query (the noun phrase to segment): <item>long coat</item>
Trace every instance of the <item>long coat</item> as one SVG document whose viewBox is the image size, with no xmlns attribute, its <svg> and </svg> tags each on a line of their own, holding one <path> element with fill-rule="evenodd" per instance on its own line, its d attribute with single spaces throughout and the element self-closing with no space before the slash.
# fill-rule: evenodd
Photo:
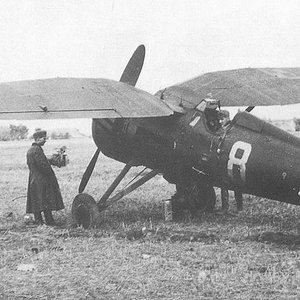
<svg viewBox="0 0 300 300">
<path fill-rule="evenodd" d="M 45 155 L 41 147 L 37 144 L 33 143 L 31 147 L 27 153 L 27 163 L 30 171 L 29 176 L 27 196 L 27 202 L 26 213 L 35 213 L 47 210 L 59 210 L 64 208 L 64 206 L 59 186 L 55 175 L 48 160 Z"/>
</svg>

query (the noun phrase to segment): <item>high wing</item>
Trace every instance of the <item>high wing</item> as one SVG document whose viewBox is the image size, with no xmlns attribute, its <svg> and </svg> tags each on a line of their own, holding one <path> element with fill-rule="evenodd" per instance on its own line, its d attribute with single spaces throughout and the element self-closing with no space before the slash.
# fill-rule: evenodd
<svg viewBox="0 0 300 300">
<path fill-rule="evenodd" d="M 210 97 L 219 100 L 222 106 L 246 106 L 269 105 L 279 105 L 300 103 L 300 68 L 248 68 L 246 69 L 241 69 L 208 73 L 174 86 L 169 87 L 157 93 L 162 94 L 160 99 L 165 99 L 168 104 L 167 98 L 186 98 L 192 104 L 197 105 L 202 99 Z"/>
<path fill-rule="evenodd" d="M 93 118 L 148 117 L 166 116 L 173 114 L 172 110 L 158 98 L 146 92 L 124 83 L 105 79 L 58 78 L 37 80 L 0 83 L 0 119 L 41 119 L 74 118 Z"/>
</svg>

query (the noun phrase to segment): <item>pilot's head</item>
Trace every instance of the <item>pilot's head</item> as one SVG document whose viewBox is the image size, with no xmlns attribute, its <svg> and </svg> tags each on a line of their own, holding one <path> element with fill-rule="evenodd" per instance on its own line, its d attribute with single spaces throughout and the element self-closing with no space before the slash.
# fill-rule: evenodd
<svg viewBox="0 0 300 300">
<path fill-rule="evenodd" d="M 43 145 L 44 145 L 47 139 L 47 132 L 44 130 L 37 130 L 37 131 L 33 133 L 33 137 L 35 141 L 36 144 L 37 142 L 37 144 L 42 146 Z"/>
<path fill-rule="evenodd" d="M 223 126 L 229 125 L 228 124 L 230 121 L 230 116 L 228 111 L 224 110 L 220 110 L 219 113 L 219 118 L 222 125 Z"/>
</svg>

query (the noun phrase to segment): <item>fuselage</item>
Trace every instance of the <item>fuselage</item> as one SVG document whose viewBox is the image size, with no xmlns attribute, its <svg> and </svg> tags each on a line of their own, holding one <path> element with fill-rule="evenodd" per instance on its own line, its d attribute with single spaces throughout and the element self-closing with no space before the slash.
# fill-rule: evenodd
<svg viewBox="0 0 300 300">
<path fill-rule="evenodd" d="M 227 127 L 210 127 L 208 121 L 210 115 L 207 110 L 202 111 L 195 108 L 188 108 L 182 113 L 176 113 L 172 116 L 166 117 L 135 119 L 94 119 L 92 131 L 95 143 L 105 155 L 112 158 L 125 163 L 132 161 L 137 165 L 142 165 L 160 172 L 171 183 L 178 184 L 196 182 L 200 180 L 206 180 L 212 185 L 280 201 L 296 204 L 300 205 L 300 163 L 298 159 L 300 155 L 300 139 L 246 112 L 239 112 Z"/>
</svg>

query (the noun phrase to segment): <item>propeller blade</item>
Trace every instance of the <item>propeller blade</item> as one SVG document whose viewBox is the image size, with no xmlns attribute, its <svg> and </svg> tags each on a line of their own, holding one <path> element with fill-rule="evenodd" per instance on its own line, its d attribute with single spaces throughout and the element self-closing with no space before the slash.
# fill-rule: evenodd
<svg viewBox="0 0 300 300">
<path fill-rule="evenodd" d="M 99 155 L 100 154 L 100 150 L 98 147 L 92 158 L 81 180 L 79 188 L 79 193 L 82 193 L 84 190 L 90 178 L 96 163 Z"/>
<path fill-rule="evenodd" d="M 135 51 L 132 56 L 123 72 L 123 73 L 120 79 L 120 82 L 123 82 L 133 86 L 135 86 L 138 79 L 143 66 L 145 55 L 145 47 L 144 45 L 140 45 Z"/>
</svg>

